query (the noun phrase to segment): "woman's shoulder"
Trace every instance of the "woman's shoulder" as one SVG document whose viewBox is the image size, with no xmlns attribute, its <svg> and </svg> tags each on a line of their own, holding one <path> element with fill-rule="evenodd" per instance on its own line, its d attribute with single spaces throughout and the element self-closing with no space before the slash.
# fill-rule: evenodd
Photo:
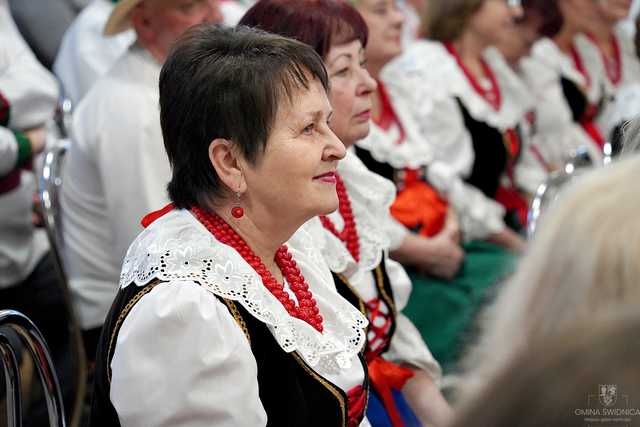
<svg viewBox="0 0 640 427">
<path fill-rule="evenodd" d="M 292 254 L 309 285 L 310 290 L 316 299 L 322 316 L 331 321 L 331 328 L 323 335 L 305 322 L 290 315 L 285 308 L 263 284 L 261 278 L 236 250 L 218 241 L 188 211 L 174 209 L 155 220 L 138 236 L 129 249 L 125 258 L 120 281 L 121 289 L 130 286 L 144 286 L 155 279 L 165 282 L 178 283 L 185 281 L 196 283 L 206 292 L 219 299 L 232 301 L 242 306 L 250 316 L 265 324 L 272 332 L 280 347 L 286 352 L 297 351 L 313 366 L 321 360 L 326 365 L 349 364 L 358 353 L 364 341 L 364 333 L 360 330 L 368 324 L 364 317 L 335 291 L 328 267 L 321 264 L 322 258 L 316 248 L 316 244 L 302 231 L 291 240 L 299 243 L 295 248 L 291 248 Z"/>
<path fill-rule="evenodd" d="M 417 40 L 410 44 L 403 53 L 388 63 L 381 72 L 381 78 L 386 84 L 394 87 L 398 85 L 410 87 L 419 92 L 423 88 L 427 88 L 432 92 L 431 97 L 441 93 L 446 94 L 447 90 L 461 75 L 453 57 L 449 53 L 443 43 L 427 40 Z"/>
</svg>

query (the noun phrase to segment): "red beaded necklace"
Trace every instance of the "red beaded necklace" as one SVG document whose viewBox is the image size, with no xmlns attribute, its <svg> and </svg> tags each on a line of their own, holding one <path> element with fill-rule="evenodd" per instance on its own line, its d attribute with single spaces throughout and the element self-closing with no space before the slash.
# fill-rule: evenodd
<svg viewBox="0 0 640 427">
<path fill-rule="evenodd" d="M 350 200 L 347 193 L 343 180 L 337 173 L 336 176 L 336 190 L 339 201 L 339 206 L 338 210 L 344 222 L 344 228 L 340 233 L 331 220 L 326 216 L 319 216 L 324 227 L 341 240 L 346 246 L 348 250 L 357 263 L 360 259 L 360 251 L 359 238 L 353 213 Z"/>
<path fill-rule="evenodd" d="M 581 57 L 574 44 L 570 48 L 570 53 L 575 67 L 581 74 L 585 80 L 585 89 L 589 89 L 591 85 L 591 77 L 583 62 Z"/>
<path fill-rule="evenodd" d="M 454 57 L 458 65 L 462 70 L 474 90 L 488 102 L 494 110 L 498 111 L 500 108 L 502 99 L 500 89 L 495 75 L 488 64 L 482 58 L 480 61 L 484 74 L 490 80 L 490 88 L 487 89 L 483 87 L 465 65 L 452 43 L 444 43 L 445 47 L 450 54 Z"/>
<path fill-rule="evenodd" d="M 604 51 L 597 42 L 596 38 L 591 34 L 586 34 L 598 48 L 604 65 L 605 71 L 610 82 L 616 87 L 622 79 L 622 61 L 620 47 L 617 38 L 614 33 L 610 35 L 610 42 L 613 53 L 613 57 L 611 58 L 606 55 Z"/>
<path fill-rule="evenodd" d="M 217 214 L 208 212 L 199 207 L 193 207 L 192 211 L 194 215 L 218 241 L 234 248 L 261 278 L 265 286 L 282 304 L 290 315 L 306 322 L 320 332 L 323 332 L 323 319 L 307 283 L 285 245 L 279 246 L 274 259 L 298 301 L 298 305 L 292 300 L 284 288 L 283 284 L 279 283 L 259 258 L 236 231 Z"/>
</svg>

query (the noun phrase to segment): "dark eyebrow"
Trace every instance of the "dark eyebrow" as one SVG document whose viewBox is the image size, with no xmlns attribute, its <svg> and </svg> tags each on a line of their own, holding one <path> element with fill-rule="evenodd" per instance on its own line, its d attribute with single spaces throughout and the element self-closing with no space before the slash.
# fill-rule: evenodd
<svg viewBox="0 0 640 427">
<path fill-rule="evenodd" d="M 307 120 L 308 118 L 312 118 L 314 122 L 320 122 L 324 114 L 324 110 L 318 110 L 304 114 L 304 120 Z M 331 118 L 333 114 L 333 110 L 330 110 L 327 116 L 327 120 Z"/>
<path fill-rule="evenodd" d="M 332 64 L 342 57 L 344 56 L 348 58 L 348 59 L 352 59 L 353 56 L 349 53 L 343 53 L 339 55 L 331 61 Z"/>
</svg>

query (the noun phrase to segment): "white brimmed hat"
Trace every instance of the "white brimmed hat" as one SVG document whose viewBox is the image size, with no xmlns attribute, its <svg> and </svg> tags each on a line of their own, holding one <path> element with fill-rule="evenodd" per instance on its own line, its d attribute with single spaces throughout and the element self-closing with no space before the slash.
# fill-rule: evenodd
<svg viewBox="0 0 640 427">
<path fill-rule="evenodd" d="M 144 0 L 118 0 L 108 19 L 103 30 L 105 35 L 114 35 L 127 30 L 131 27 L 130 14 L 133 9 Z"/>
</svg>

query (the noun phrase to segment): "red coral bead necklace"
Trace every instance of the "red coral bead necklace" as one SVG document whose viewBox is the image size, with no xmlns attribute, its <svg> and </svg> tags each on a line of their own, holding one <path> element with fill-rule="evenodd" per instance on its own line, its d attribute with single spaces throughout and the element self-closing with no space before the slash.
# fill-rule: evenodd
<svg viewBox="0 0 640 427">
<path fill-rule="evenodd" d="M 360 261 L 360 249 L 359 238 L 350 200 L 342 178 L 336 173 L 336 190 L 339 201 L 339 206 L 338 210 L 344 222 L 344 227 L 342 231 L 338 231 L 336 227 L 330 219 L 326 216 L 319 216 L 324 227 L 341 240 L 345 245 L 356 262 Z"/>
<path fill-rule="evenodd" d="M 319 313 L 319 309 L 306 281 L 285 245 L 280 246 L 276 252 L 274 259 L 279 268 L 297 299 L 297 305 L 284 288 L 284 285 L 277 280 L 239 234 L 225 221 L 219 215 L 206 211 L 198 206 L 191 209 L 194 215 L 218 241 L 234 248 L 261 278 L 265 286 L 282 304 L 290 315 L 306 322 L 320 332 L 323 332 L 323 318 Z"/>
</svg>

